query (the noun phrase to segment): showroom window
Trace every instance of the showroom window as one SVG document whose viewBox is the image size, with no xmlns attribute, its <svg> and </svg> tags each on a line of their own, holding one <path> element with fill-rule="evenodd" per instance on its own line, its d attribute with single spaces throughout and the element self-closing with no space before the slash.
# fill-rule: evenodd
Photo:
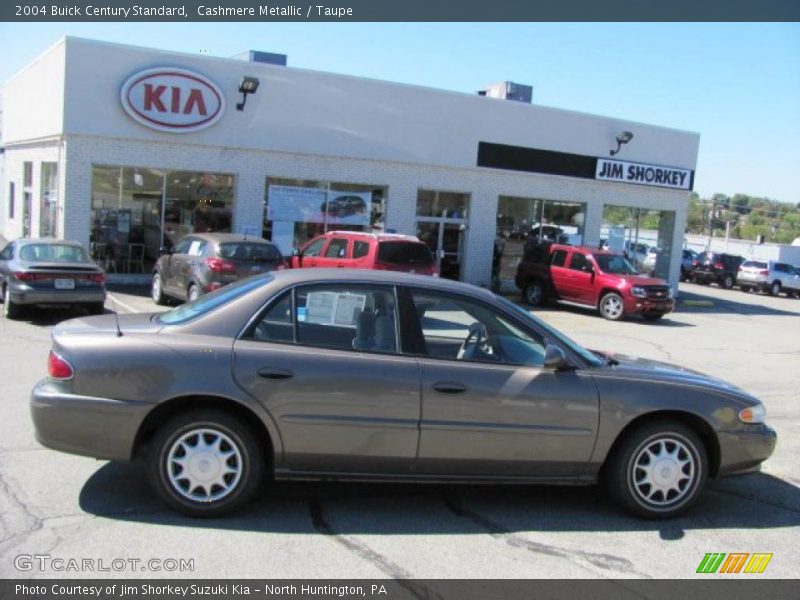
<svg viewBox="0 0 800 600">
<path fill-rule="evenodd" d="M 626 257 L 640 273 L 665 279 L 669 279 L 669 267 L 673 251 L 672 246 L 676 215 L 674 211 L 666 211 L 652 210 L 635 207 L 604 205 L 603 220 L 601 228 L 601 246 Z"/>
<path fill-rule="evenodd" d="M 22 216 L 22 237 L 29 237 L 31 234 L 31 213 L 33 194 L 33 162 L 23 162 L 23 193 Z"/>
<path fill-rule="evenodd" d="M 9 182 L 8 201 L 8 215 L 9 219 L 15 219 L 15 182 Z"/>
<path fill-rule="evenodd" d="M 586 204 L 582 203 L 508 196 L 499 196 L 498 201 L 496 233 L 494 247 L 492 269 L 492 279 L 496 281 L 513 280 L 519 263 L 528 248 L 540 241 L 556 242 L 573 245 L 582 245 L 584 237 L 584 217 L 586 213 Z"/>
<path fill-rule="evenodd" d="M 40 185 L 40 214 L 39 231 L 40 237 L 56 237 L 58 196 L 58 163 L 54 162 L 41 162 Z"/>
<path fill-rule="evenodd" d="M 383 231 L 385 226 L 385 203 L 388 187 L 379 185 L 291 179 L 274 177 L 267 177 L 266 182 L 262 236 L 276 244 L 284 256 L 290 255 L 314 236 L 330 231 L 343 230 L 374 232 Z"/>
<path fill-rule="evenodd" d="M 132 263 L 128 258 L 133 255 L 143 254 L 144 260 L 140 268 L 147 273 L 157 259 L 161 247 L 173 248 L 185 235 L 195 232 L 231 232 L 234 203 L 234 174 L 186 171 L 169 171 L 151 168 L 92 165 L 92 193 L 91 250 L 92 258 L 111 271 L 127 270 Z"/>
</svg>

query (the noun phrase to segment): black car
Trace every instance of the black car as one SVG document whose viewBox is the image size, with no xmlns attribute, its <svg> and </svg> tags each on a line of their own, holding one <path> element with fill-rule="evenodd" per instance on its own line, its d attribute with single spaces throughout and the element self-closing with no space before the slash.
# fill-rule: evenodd
<svg viewBox="0 0 800 600">
<path fill-rule="evenodd" d="M 709 252 L 702 252 L 698 256 L 690 271 L 689 276 L 692 281 L 699 284 L 704 284 L 717 283 L 718 285 L 727 289 L 731 289 L 736 281 L 739 266 L 745 261 L 744 257 L 725 253 Z"/>
</svg>

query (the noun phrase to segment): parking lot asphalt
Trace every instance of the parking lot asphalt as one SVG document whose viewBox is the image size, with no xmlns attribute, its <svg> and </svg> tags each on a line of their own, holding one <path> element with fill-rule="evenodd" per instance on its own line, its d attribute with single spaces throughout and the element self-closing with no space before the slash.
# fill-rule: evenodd
<svg viewBox="0 0 800 600">
<path fill-rule="evenodd" d="M 267 486 L 258 501 L 236 516 L 212 520 L 192 520 L 169 511 L 149 491 L 142 466 L 107 463 L 46 450 L 36 443 L 28 413 L 28 395 L 34 383 L 44 375 L 52 325 L 75 314 L 62 311 L 35 313 L 21 322 L 0 319 L 0 380 L 3 388 L 0 424 L 0 577 L 75 577 L 442 578 L 693 578 L 706 552 L 766 552 L 774 555 L 762 577 L 796 578 L 800 533 L 800 402 L 800 301 L 682 283 L 678 310 L 655 325 L 634 319 L 619 323 L 607 322 L 589 311 L 561 308 L 538 309 L 533 312 L 586 346 L 676 363 L 735 383 L 766 402 L 769 423 L 779 432 L 778 448 L 761 472 L 712 482 L 696 507 L 687 516 L 668 521 L 644 521 L 623 514 L 596 487 L 391 485 L 383 484 L 279 483 Z M 21 570 L 18 557 L 35 554 L 64 559 L 91 559 L 95 571 Z M 154 310 L 146 289 L 113 288 L 105 307 L 122 313 Z M 157 564 L 111 569 L 112 559 L 191 559 L 194 568 L 180 572 L 156 570 Z"/>
</svg>

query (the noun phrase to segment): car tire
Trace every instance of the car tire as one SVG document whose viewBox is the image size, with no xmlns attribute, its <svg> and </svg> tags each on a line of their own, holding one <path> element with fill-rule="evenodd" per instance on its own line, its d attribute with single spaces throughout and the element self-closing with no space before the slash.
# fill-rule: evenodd
<svg viewBox="0 0 800 600">
<path fill-rule="evenodd" d="M 769 289 L 770 295 L 774 296 L 778 296 L 781 292 L 781 283 L 778 281 L 774 281 L 771 285 Z"/>
<path fill-rule="evenodd" d="M 156 432 L 147 455 L 148 479 L 158 495 L 169 505 L 183 514 L 193 517 L 216 517 L 233 512 L 251 500 L 261 485 L 264 474 L 264 450 L 253 431 L 239 419 L 219 410 L 198 410 L 175 416 Z"/>
<path fill-rule="evenodd" d="M 664 315 L 662 314 L 657 314 L 652 313 L 648 314 L 643 314 L 642 316 L 645 321 L 651 322 L 655 322 L 661 319 Z"/>
<path fill-rule="evenodd" d="M 529 282 L 525 287 L 523 294 L 524 299 L 526 303 L 532 306 L 538 306 L 542 304 L 545 296 L 543 287 L 541 282 L 533 280 Z"/>
<path fill-rule="evenodd" d="M 22 307 L 11 300 L 10 296 L 10 292 L 7 286 L 3 286 L 3 313 L 6 318 L 11 319 L 18 319 L 22 313 Z"/>
<path fill-rule="evenodd" d="M 200 297 L 200 291 L 197 285 L 193 284 L 190 284 L 187 291 L 187 301 L 192 302 L 196 300 Z"/>
<path fill-rule="evenodd" d="M 624 317 L 624 305 L 622 297 L 618 294 L 614 292 L 610 292 L 603 295 L 600 300 L 598 308 L 601 316 L 607 320 L 616 321 L 621 321 Z"/>
<path fill-rule="evenodd" d="M 687 510 L 695 503 L 703 489 L 708 476 L 708 459 L 706 449 L 699 437 L 694 431 L 681 423 L 670 421 L 660 421 L 639 426 L 623 438 L 608 459 L 604 472 L 604 482 L 610 495 L 627 511 L 644 518 L 671 518 Z"/>
<path fill-rule="evenodd" d="M 167 300 L 166 295 L 164 294 L 161 277 L 159 272 L 154 272 L 151 287 L 151 297 L 156 305 L 165 305 Z"/>
<path fill-rule="evenodd" d="M 732 289 L 734 285 L 734 281 L 733 277 L 729 274 L 725 275 L 722 281 L 722 286 L 726 289 Z"/>
</svg>

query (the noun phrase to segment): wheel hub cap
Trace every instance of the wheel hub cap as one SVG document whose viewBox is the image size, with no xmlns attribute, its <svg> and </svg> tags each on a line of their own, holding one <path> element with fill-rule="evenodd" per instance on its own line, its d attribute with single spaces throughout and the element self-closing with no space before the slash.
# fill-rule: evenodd
<svg viewBox="0 0 800 600">
<path fill-rule="evenodd" d="M 650 442 L 642 447 L 634 459 L 631 474 L 632 487 L 639 499 L 649 505 L 664 506 L 678 502 L 688 495 L 696 478 L 695 460 L 688 448 L 680 439 L 665 437 Z"/>
<path fill-rule="evenodd" d="M 180 436 L 171 447 L 168 454 L 166 464 L 169 481 L 175 491 L 182 496 L 195 501 L 210 502 L 220 500 L 228 495 L 236 488 L 242 473 L 242 463 L 241 452 L 232 439 L 220 431 L 207 428 L 198 428 Z"/>
</svg>

